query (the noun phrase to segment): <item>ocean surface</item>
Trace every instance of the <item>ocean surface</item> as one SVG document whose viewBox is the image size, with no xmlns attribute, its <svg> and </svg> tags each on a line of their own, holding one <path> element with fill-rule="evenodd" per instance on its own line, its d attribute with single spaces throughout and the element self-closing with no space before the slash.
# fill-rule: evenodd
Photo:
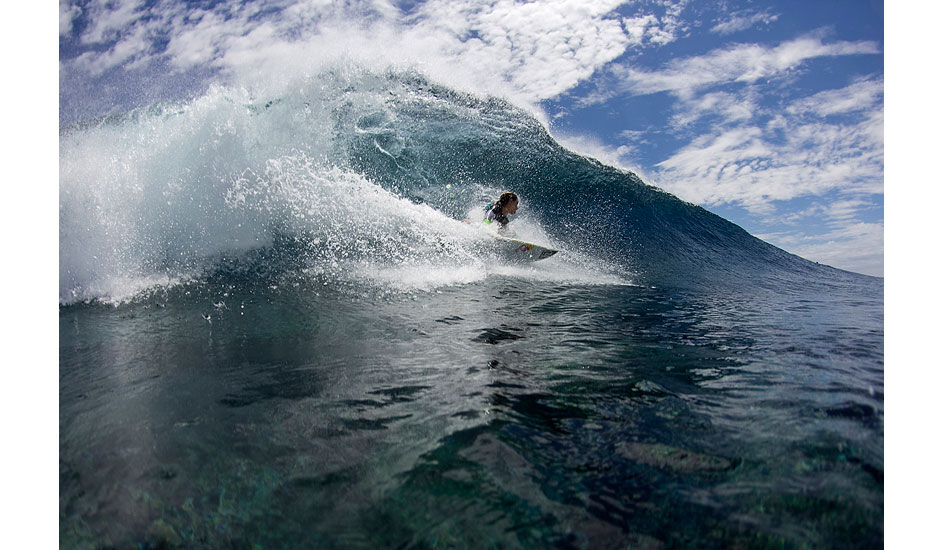
<svg viewBox="0 0 950 550">
<path fill-rule="evenodd" d="M 501 99 L 477 96 L 440 85 L 413 71 L 375 71 L 350 63 L 302 79 L 278 97 L 256 97 L 242 88 L 216 87 L 199 97 L 65 126 L 60 131 L 59 537 L 62 548 L 870 548 L 883 547 L 884 485 L 883 280 L 834 269 L 793 256 L 748 234 L 741 227 L 642 182 L 636 175 L 562 148 L 534 115 Z M 521 196 L 519 213 L 509 227 L 514 236 L 561 250 L 555 257 L 531 264 L 509 265 L 494 255 L 486 228 L 464 222 L 505 189 Z"/>
</svg>

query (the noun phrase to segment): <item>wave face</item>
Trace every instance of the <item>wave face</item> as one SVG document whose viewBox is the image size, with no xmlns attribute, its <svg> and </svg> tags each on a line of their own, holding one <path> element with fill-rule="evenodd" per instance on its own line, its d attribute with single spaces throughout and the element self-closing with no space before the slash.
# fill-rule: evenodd
<svg viewBox="0 0 950 550">
<path fill-rule="evenodd" d="M 481 279 L 493 268 L 481 259 L 485 236 L 459 221 L 503 190 L 514 190 L 523 200 L 519 219 L 511 225 L 518 235 L 563 249 L 551 273 L 567 278 L 590 274 L 642 284 L 687 285 L 800 276 L 838 278 L 844 273 L 815 265 L 758 240 L 734 224 L 643 183 L 637 176 L 561 148 L 535 117 L 505 101 L 454 91 L 411 71 L 376 72 L 346 64 L 301 81 L 279 97 L 255 97 L 242 88 L 215 87 L 194 101 L 161 105 L 67 127 L 61 130 L 60 261 L 60 303 L 125 300 L 148 289 L 200 278 L 223 263 L 238 259 L 257 272 L 309 268 L 325 277 L 352 278 L 356 273 L 371 283 L 422 287 Z M 294 257 L 291 267 L 280 262 Z"/>
</svg>

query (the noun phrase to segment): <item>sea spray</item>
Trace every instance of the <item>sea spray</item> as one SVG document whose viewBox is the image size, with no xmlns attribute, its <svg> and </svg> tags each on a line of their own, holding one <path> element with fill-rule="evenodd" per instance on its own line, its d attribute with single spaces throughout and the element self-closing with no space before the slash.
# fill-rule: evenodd
<svg viewBox="0 0 950 550">
<path fill-rule="evenodd" d="M 499 191 L 498 178 L 477 176 L 467 141 L 507 139 L 516 146 L 535 136 L 530 120 L 495 100 L 484 102 L 428 83 L 415 74 L 341 74 L 331 71 L 308 80 L 281 98 L 258 99 L 243 89 L 214 87 L 194 101 L 158 106 L 63 129 L 60 141 L 60 301 L 123 301 L 148 288 L 199 278 L 223 259 L 231 259 L 291 241 L 307 253 L 313 270 L 354 273 L 341 264 L 360 260 L 363 272 L 399 264 L 463 270 L 460 281 L 490 270 L 483 262 L 484 237 L 458 221 L 472 203 L 481 203 Z M 528 213 L 520 223 L 526 235 L 550 240 L 539 218 Z M 428 147 L 441 131 L 451 145 L 435 162 Z M 591 263 L 589 254 L 573 263 Z"/>
</svg>

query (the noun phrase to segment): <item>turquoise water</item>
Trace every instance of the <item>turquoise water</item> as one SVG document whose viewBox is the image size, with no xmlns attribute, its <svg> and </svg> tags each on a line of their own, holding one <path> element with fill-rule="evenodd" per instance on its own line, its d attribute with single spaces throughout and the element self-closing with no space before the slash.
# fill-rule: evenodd
<svg viewBox="0 0 950 550">
<path fill-rule="evenodd" d="M 883 281 L 809 263 L 760 241 L 733 224 L 648 186 L 633 175 L 562 149 L 531 116 L 500 100 L 471 97 L 406 73 L 375 74 L 354 69 L 316 77 L 285 98 L 252 98 L 239 90 L 217 89 L 197 100 L 65 128 L 60 135 L 60 538 L 62 547 L 355 548 L 770 548 L 883 547 Z M 488 235 L 460 220 L 504 188 L 523 197 L 514 234 L 562 250 L 553 258 L 525 266 L 502 265 L 487 252 Z"/>
</svg>

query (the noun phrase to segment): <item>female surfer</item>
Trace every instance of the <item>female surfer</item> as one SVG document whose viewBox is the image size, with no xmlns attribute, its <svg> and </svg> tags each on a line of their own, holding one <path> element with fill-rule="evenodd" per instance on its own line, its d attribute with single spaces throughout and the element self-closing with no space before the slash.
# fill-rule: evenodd
<svg viewBox="0 0 950 550">
<path fill-rule="evenodd" d="M 518 209 L 518 204 L 519 200 L 516 194 L 512 192 L 505 192 L 500 195 L 498 200 L 487 210 L 484 219 L 485 223 L 491 224 L 493 221 L 497 222 L 503 231 L 509 222 L 508 216 L 516 213 Z"/>
</svg>

